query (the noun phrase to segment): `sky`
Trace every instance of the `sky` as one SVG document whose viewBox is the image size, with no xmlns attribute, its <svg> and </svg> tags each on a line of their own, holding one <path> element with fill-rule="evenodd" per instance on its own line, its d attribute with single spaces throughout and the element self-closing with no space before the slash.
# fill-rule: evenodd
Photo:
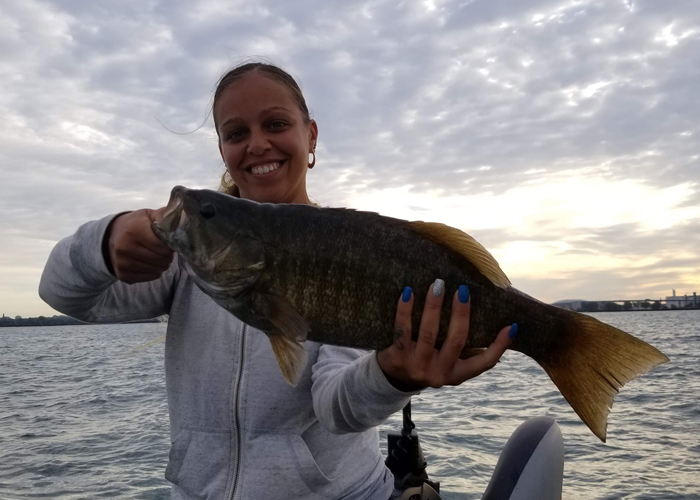
<svg viewBox="0 0 700 500">
<path fill-rule="evenodd" d="M 322 205 L 352 207 L 410 220 L 439 221 L 466 231 L 492 252 L 515 287 L 544 301 L 657 298 L 700 291 L 700 15 L 696 0 L 575 0 L 430 0 L 426 1 L 268 0 L 2 0 L 0 12 L 0 314 L 30 316 L 57 314 L 36 293 L 42 269 L 53 246 L 84 223 L 119 211 L 165 206 L 171 187 L 216 188 L 223 168 L 209 111 L 217 79 L 229 68 L 253 58 L 275 63 L 297 77 L 320 131 L 316 166 L 308 175 L 309 196 Z"/>
</svg>

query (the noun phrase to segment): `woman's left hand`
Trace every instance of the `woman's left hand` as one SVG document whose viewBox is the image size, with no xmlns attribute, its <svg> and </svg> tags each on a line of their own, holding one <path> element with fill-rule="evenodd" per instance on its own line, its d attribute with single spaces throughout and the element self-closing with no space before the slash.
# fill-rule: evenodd
<svg viewBox="0 0 700 500">
<path fill-rule="evenodd" d="M 468 340 L 470 313 L 469 289 L 464 285 L 453 295 L 452 302 L 451 317 L 446 338 L 439 351 L 435 346 L 438 335 L 441 309 L 445 292 L 441 291 L 437 296 L 433 292 L 444 288 L 444 283 L 431 285 L 426 299 L 417 340 L 412 340 L 411 314 L 414 298 L 409 288 L 399 300 L 395 321 L 396 339 L 391 346 L 378 352 L 377 357 L 380 366 L 389 381 L 398 389 L 409 392 L 429 387 L 437 388 L 447 385 L 458 385 L 467 380 L 477 376 L 495 366 L 502 355 L 511 344 L 509 333 L 517 331 L 517 325 L 510 325 L 503 328 L 490 346 L 478 354 L 465 359 L 458 358 Z"/>
</svg>

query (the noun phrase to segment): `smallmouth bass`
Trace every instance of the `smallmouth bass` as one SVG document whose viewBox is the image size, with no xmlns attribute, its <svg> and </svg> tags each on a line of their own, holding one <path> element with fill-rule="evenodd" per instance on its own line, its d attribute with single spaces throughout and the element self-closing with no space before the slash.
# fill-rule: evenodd
<svg viewBox="0 0 700 500">
<path fill-rule="evenodd" d="M 259 203 L 208 190 L 190 190 L 178 185 L 172 191 L 165 217 L 152 228 L 170 247 L 184 257 L 199 288 L 241 321 L 267 334 L 285 379 L 294 385 L 306 363 L 305 340 L 378 351 L 393 344 L 395 314 L 398 298 L 405 286 L 426 291 L 437 277 L 445 280 L 445 296 L 450 297 L 462 283 L 471 288 L 471 313 L 469 339 L 460 357 L 467 358 L 474 349 L 490 346 L 501 326 L 518 322 L 519 331 L 510 348 L 530 356 L 544 369 L 578 415 L 597 437 L 605 441 L 608 415 L 615 395 L 624 384 L 669 359 L 649 344 L 591 317 L 546 304 L 515 289 L 490 253 L 468 234 L 439 223 L 412 222 L 354 210 L 303 205 Z M 436 347 L 441 348 L 449 325 L 451 303 L 444 301 Z M 425 298 L 421 293 L 415 294 L 412 318 L 416 338 Z"/>
</svg>

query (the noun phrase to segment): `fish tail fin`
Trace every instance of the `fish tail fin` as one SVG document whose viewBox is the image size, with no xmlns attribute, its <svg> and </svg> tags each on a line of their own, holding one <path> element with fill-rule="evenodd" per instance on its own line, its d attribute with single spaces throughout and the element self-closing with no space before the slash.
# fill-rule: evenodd
<svg viewBox="0 0 700 500">
<path fill-rule="evenodd" d="M 563 332 L 562 338 L 568 339 L 557 353 L 546 360 L 537 360 L 547 373 L 577 414 L 598 438 L 605 442 L 607 429 L 607 417 L 612 406 L 614 397 L 625 383 L 645 373 L 658 365 L 670 361 L 665 355 L 652 346 L 618 329 L 589 316 L 577 313 L 571 313 L 569 332 Z"/>
</svg>

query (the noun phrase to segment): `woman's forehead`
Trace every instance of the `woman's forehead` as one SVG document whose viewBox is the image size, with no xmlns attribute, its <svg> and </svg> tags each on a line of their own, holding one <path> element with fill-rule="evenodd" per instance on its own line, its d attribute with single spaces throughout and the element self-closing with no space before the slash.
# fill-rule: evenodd
<svg viewBox="0 0 700 500">
<path fill-rule="evenodd" d="M 256 72 L 245 75 L 228 86 L 223 92 L 217 104 L 217 117 L 222 120 L 232 118 L 236 115 L 257 115 L 277 110 L 293 113 L 297 111 L 297 106 L 290 90 L 283 84 L 262 74 Z"/>
</svg>

